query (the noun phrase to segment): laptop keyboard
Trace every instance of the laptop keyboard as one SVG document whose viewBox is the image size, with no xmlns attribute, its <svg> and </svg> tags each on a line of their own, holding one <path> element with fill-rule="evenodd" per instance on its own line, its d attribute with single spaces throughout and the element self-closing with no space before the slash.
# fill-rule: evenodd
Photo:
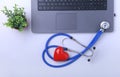
<svg viewBox="0 0 120 77">
<path fill-rule="evenodd" d="M 79 10 L 107 10 L 107 0 L 38 0 L 38 10 L 41 11 L 63 11 L 76 10 L 76 11 Z"/>
</svg>

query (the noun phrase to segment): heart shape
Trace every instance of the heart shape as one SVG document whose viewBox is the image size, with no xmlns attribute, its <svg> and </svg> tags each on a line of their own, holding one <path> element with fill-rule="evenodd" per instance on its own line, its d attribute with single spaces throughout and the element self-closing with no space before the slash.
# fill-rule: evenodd
<svg viewBox="0 0 120 77">
<path fill-rule="evenodd" d="M 54 60 L 57 61 L 64 61 L 68 60 L 69 56 L 70 55 L 66 52 L 65 52 L 63 47 L 58 47 L 55 49 L 54 56 Z"/>
</svg>

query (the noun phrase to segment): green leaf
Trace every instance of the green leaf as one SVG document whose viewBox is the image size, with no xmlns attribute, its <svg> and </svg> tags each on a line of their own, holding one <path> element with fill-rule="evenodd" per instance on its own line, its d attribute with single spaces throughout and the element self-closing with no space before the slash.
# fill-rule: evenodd
<svg viewBox="0 0 120 77">
<path fill-rule="evenodd" d="M 0 11 L 5 14 L 8 18 L 7 22 L 3 25 L 5 25 L 9 27 L 14 28 L 20 31 L 23 31 L 25 27 L 27 27 L 28 26 L 25 15 L 24 8 L 23 7 L 19 8 L 18 9 L 18 5 L 15 4 L 14 8 L 13 6 L 13 11 L 8 9 L 6 6 L 5 6 L 3 10 Z"/>
</svg>

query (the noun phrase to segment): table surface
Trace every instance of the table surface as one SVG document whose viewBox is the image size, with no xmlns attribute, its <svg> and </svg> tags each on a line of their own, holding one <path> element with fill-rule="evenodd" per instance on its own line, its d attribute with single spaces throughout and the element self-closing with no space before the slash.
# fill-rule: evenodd
<svg viewBox="0 0 120 77">
<path fill-rule="evenodd" d="M 31 0 L 1 0 L 0 5 L 0 9 L 1 9 L 5 6 L 9 7 L 10 9 L 12 8 L 14 4 L 18 4 L 20 6 L 24 7 L 29 24 L 29 26 L 25 31 L 21 32 L 9 28 L 5 26 L 3 26 L 3 23 L 7 20 L 6 16 L 1 13 L 0 14 L 0 77 L 62 77 L 60 76 L 65 77 L 120 77 L 120 50 L 120 13 L 119 15 L 120 11 L 120 0 L 115 0 L 115 12 L 117 16 L 115 18 L 115 25 L 114 32 L 110 33 L 106 33 L 104 34 L 96 45 L 97 49 L 96 48 L 95 54 L 90 63 L 87 62 L 87 58 L 83 57 L 78 60 L 74 63 L 69 66 L 63 68 L 57 69 L 49 67 L 42 61 L 42 57 L 41 56 L 44 49 L 45 44 L 46 40 L 53 34 L 36 34 L 32 33 L 30 28 L 31 14 Z M 78 33 L 74 34 L 70 34 L 73 36 L 78 40 L 87 45 L 92 38 L 95 34 L 89 34 L 91 33 L 85 34 Z M 61 42 L 56 42 L 56 40 L 61 40 L 61 38 L 57 38 L 51 43 L 59 43 Z M 75 49 L 79 49 L 79 46 L 76 46 Z"/>
</svg>

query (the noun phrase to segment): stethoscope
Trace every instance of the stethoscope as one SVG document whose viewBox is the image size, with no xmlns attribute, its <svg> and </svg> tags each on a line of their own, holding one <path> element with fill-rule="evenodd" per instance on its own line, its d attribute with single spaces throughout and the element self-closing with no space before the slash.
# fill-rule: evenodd
<svg viewBox="0 0 120 77">
<path fill-rule="evenodd" d="M 59 33 L 55 34 L 48 39 L 46 43 L 45 48 L 42 54 L 42 58 L 45 64 L 46 64 L 51 67 L 56 68 L 64 67 L 69 65 L 76 61 L 78 59 L 82 56 L 91 57 L 93 56 L 93 50 L 92 47 L 95 49 L 95 47 L 93 47 L 100 37 L 106 30 L 110 28 L 110 26 L 109 22 L 105 21 L 104 21 L 100 23 L 100 28 L 97 32 L 95 36 L 90 43 L 86 46 L 81 43 L 74 38 L 70 35 L 65 33 Z M 73 40 L 74 41 L 83 47 L 84 47 L 84 50 L 80 52 L 74 51 L 76 50 L 70 50 L 72 49 L 63 46 L 53 45 L 49 45 L 52 40 L 56 37 L 57 37 L 60 36 L 64 36 L 67 38 L 63 39 L 62 43 L 67 39 Z M 60 62 L 65 62 L 64 64 L 58 65 L 54 65 L 51 63 L 50 63 L 47 61 L 45 55 L 47 54 L 48 57 L 54 61 L 58 62 L 57 64 Z M 53 57 L 50 53 L 49 50 L 50 49 L 52 48 L 56 48 L 55 53 L 56 54 L 57 54 L 59 55 L 58 56 L 54 55 Z M 66 52 L 60 52 L 62 51 L 68 51 L 77 53 L 78 54 L 72 57 L 69 57 L 69 54 Z M 92 53 L 91 55 L 85 55 L 87 51 L 91 51 Z M 65 54 L 63 55 L 65 56 L 60 55 L 59 54 Z M 90 60 L 91 59 L 87 60 L 90 61 Z"/>
</svg>

